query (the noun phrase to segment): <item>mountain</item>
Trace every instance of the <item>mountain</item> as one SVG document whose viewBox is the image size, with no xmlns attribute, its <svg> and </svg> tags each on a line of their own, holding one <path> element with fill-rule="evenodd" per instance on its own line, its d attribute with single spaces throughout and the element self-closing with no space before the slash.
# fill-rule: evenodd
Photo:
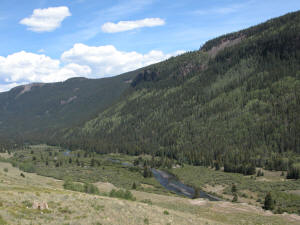
<svg viewBox="0 0 300 225">
<path fill-rule="evenodd" d="M 163 155 L 197 165 L 212 166 L 219 163 L 228 171 L 252 174 L 254 166 L 263 166 L 273 169 L 286 169 L 295 159 L 292 155 L 300 152 L 300 12 L 297 11 L 241 31 L 225 35 L 207 42 L 200 50 L 186 53 L 140 70 L 130 86 L 118 101 L 81 126 L 74 126 L 70 129 L 64 129 L 52 143 L 58 143 L 75 148 L 80 147 L 91 151 L 106 152 L 122 152 L 132 154 L 148 153 L 156 155 Z"/>
<path fill-rule="evenodd" d="M 52 136 L 56 130 L 67 127 L 80 124 L 87 120 L 92 118 L 113 102 L 117 100 L 125 89 L 129 87 L 131 81 L 135 76 L 134 72 L 110 78 L 97 79 L 75 78 L 70 79 L 64 82 L 52 83 L 37 83 L 20 86 L 14 88 L 8 92 L 0 93 L 0 136 L 25 140 L 39 140 L 44 137 Z"/>
<path fill-rule="evenodd" d="M 21 143 L 26 141 L 62 145 L 72 149 L 77 148 L 103 153 L 112 152 L 121 152 L 129 154 L 148 153 L 154 155 L 160 155 L 196 165 L 214 166 L 218 167 L 223 166 L 225 171 L 253 174 L 256 165 L 271 169 L 286 170 L 299 161 L 300 143 L 300 77 L 300 11 L 267 21 L 251 28 L 216 38 L 204 44 L 199 50 L 187 53 L 116 77 L 101 79 L 74 78 L 61 83 L 43 84 L 33 84 L 17 87 L 8 92 L 0 93 L 0 137 L 4 143 L 8 138 Z"/>
</svg>

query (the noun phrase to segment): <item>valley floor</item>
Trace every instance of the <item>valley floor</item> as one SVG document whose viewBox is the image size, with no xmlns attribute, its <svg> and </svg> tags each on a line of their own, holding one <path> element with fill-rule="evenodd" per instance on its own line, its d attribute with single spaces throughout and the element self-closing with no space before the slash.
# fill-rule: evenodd
<svg viewBox="0 0 300 225">
<path fill-rule="evenodd" d="M 199 224 L 300 224 L 300 216 L 292 214 L 287 214 L 275 215 L 258 207 L 242 203 L 218 202 L 211 202 L 200 199 L 191 200 L 186 198 L 162 195 L 137 191 L 132 192 L 137 200 L 131 201 L 64 190 L 62 186 L 63 181 L 34 174 L 23 172 L 7 163 L 0 162 L 0 224 L 88 224 L 103 225 L 114 224 L 118 225 L 153 224 L 178 224 L 182 225 Z M 34 201 L 39 202 L 46 202 L 50 209 L 41 211 L 31 207 Z M 97 185 L 101 192 L 106 192 L 115 187 L 111 184 L 98 182 Z M 25 177 L 19 176 L 22 172 Z"/>
</svg>

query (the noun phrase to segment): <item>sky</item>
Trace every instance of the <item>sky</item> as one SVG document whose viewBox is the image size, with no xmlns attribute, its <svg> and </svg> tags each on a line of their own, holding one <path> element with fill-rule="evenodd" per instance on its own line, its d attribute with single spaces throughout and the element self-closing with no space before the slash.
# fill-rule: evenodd
<svg viewBox="0 0 300 225">
<path fill-rule="evenodd" d="M 171 0 L 41 0 L 0 0 L 0 92 L 6 91 L 16 86 L 30 83 L 43 82 L 60 82 L 72 77 L 102 78 L 116 75 L 167 59 L 187 51 L 197 50 L 208 40 L 221 35 L 249 27 L 264 22 L 269 19 L 283 15 L 289 12 L 300 10 L 300 0 Z"/>
</svg>

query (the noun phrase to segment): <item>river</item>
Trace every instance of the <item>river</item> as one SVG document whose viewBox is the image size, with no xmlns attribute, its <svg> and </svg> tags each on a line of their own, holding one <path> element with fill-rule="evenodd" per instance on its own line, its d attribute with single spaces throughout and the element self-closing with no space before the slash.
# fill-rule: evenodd
<svg viewBox="0 0 300 225">
<path fill-rule="evenodd" d="M 184 184 L 171 174 L 167 172 L 152 168 L 152 172 L 154 176 L 159 183 L 168 190 L 175 192 L 176 194 L 183 195 L 190 198 L 194 198 L 195 194 L 195 189 L 189 186 Z M 198 195 L 197 198 L 202 198 L 207 199 L 211 201 L 219 201 L 220 199 L 211 195 L 210 195 L 205 192 L 200 190 Z"/>
<path fill-rule="evenodd" d="M 189 198 L 194 198 L 195 196 L 195 190 L 194 188 L 184 184 L 173 175 L 165 171 L 164 171 L 157 169 L 152 168 L 151 170 L 154 177 L 162 186 L 168 190 L 176 193 L 176 194 L 185 196 Z M 202 198 L 207 199 L 211 201 L 218 201 L 222 199 L 220 199 L 207 193 L 203 191 L 199 190 L 199 194 L 196 198 Z M 109 158 L 108 160 L 114 163 L 123 164 L 121 165 L 129 167 L 134 166 L 130 163 L 124 162 L 119 161 L 121 160 Z"/>
</svg>

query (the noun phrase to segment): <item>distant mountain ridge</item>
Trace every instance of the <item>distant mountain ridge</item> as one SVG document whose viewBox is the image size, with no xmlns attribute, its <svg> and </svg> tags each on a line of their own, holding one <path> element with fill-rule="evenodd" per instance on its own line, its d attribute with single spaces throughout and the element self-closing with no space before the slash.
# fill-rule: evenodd
<svg viewBox="0 0 300 225">
<path fill-rule="evenodd" d="M 12 138 L 37 139 L 45 136 L 52 135 L 59 129 L 65 128 L 71 125 L 77 124 L 77 125 L 94 116 L 120 97 L 121 93 L 130 85 L 130 81 L 135 76 L 132 72 L 122 76 L 118 76 L 110 78 L 96 79 L 89 79 L 81 77 L 68 79 L 64 82 L 50 83 L 34 83 L 16 87 L 7 92 L 0 93 L 0 136 L 4 136 Z"/>
</svg>

